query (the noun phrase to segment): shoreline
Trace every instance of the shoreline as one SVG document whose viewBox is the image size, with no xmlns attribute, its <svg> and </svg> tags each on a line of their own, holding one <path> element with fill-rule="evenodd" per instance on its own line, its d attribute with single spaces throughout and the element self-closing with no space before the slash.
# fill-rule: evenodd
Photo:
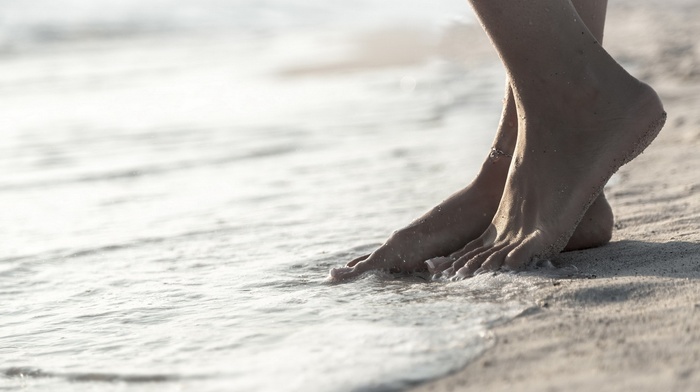
<svg viewBox="0 0 700 392">
<path fill-rule="evenodd" d="M 575 278 L 554 278 L 525 274 L 523 281 L 536 281 L 537 291 L 522 292 L 523 299 L 536 305 L 525 314 L 491 330 L 496 341 L 491 348 L 464 369 L 444 378 L 420 385 L 413 391 L 521 391 L 564 390 L 568 391 L 611 390 L 657 391 L 664 390 L 695 390 L 700 384 L 700 262 L 700 115 L 700 49 L 691 38 L 700 36 L 700 6 L 686 1 L 661 2 L 648 0 L 643 2 L 622 1 L 610 4 L 605 46 L 618 61 L 632 64 L 632 73 L 651 84 L 659 93 L 670 118 L 659 136 L 643 154 L 619 170 L 617 183 L 605 189 L 615 214 L 615 229 L 611 243 L 601 248 L 562 254 L 557 263 L 578 271 Z"/>
</svg>

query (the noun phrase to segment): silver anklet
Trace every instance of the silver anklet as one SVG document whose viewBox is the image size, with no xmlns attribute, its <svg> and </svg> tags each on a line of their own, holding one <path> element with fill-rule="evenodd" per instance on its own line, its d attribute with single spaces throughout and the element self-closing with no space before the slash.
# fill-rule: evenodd
<svg viewBox="0 0 700 392">
<path fill-rule="evenodd" d="M 492 147 L 489 156 L 489 158 L 495 161 L 496 160 L 500 157 L 503 156 L 510 158 L 514 157 L 510 154 L 508 154 L 501 150 L 494 147 Z"/>
</svg>

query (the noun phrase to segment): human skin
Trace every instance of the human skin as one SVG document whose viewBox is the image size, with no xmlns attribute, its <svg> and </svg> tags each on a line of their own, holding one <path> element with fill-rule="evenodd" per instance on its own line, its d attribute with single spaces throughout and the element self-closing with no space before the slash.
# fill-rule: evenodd
<svg viewBox="0 0 700 392">
<path fill-rule="evenodd" d="M 513 157 L 498 209 L 487 229 L 477 238 L 451 257 L 454 261 L 446 271 L 456 278 L 466 278 L 483 271 L 520 267 L 535 258 L 551 258 L 564 248 L 587 209 L 600 193 L 610 176 L 621 166 L 640 154 L 656 136 L 663 125 L 666 115 L 658 95 L 652 88 L 630 75 L 605 51 L 588 29 L 570 1 L 556 0 L 534 0 L 527 2 L 515 2 L 504 0 L 471 0 L 472 5 L 504 64 L 509 77 L 518 116 L 518 134 Z"/>
<path fill-rule="evenodd" d="M 426 269 L 425 259 L 433 259 L 427 265 L 435 274 L 447 270 L 448 276 L 463 267 L 468 256 L 475 256 L 469 252 L 480 249 L 469 241 L 481 238 L 480 234 L 488 229 L 499 205 L 509 171 L 513 171 L 510 158 L 497 153 L 486 160 L 479 174 L 473 182 L 406 227 L 394 233 L 383 245 L 370 255 L 353 260 L 344 268 L 332 270 L 331 277 L 336 280 L 348 279 L 370 269 L 387 269 L 409 271 Z M 602 193 L 589 208 L 566 245 L 567 250 L 588 248 L 601 245 L 608 242 L 612 233 L 613 217 L 609 206 Z M 518 105 L 511 72 L 509 72 L 503 112 L 493 146 L 511 156 L 516 150 L 516 142 L 522 133 L 524 112 Z M 579 19 L 579 25 L 586 23 L 582 30 L 599 43 L 602 39 L 606 8 L 606 0 L 578 1 L 573 4 L 576 8 L 571 19 Z M 447 258 L 435 259 L 435 257 L 448 255 L 466 244 L 467 247 Z M 488 22 L 483 19 L 485 30 L 489 31 Z M 480 3 L 473 2 L 477 13 Z M 461 271 L 460 277 L 470 270 Z M 532 5 L 535 11 L 540 6 Z"/>
</svg>

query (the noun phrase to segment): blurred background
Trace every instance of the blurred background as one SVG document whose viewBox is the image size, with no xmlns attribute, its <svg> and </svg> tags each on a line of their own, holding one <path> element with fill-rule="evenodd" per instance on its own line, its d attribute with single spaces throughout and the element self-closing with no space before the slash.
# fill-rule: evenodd
<svg viewBox="0 0 700 392">
<path fill-rule="evenodd" d="M 6 256 L 30 255 L 40 250 L 71 248 L 76 242 L 105 245 L 146 235 L 167 236 L 180 230 L 220 224 L 234 220 L 220 204 L 241 197 L 264 199 L 271 189 L 282 190 L 281 181 L 293 182 L 294 173 L 279 172 L 293 161 L 312 168 L 327 162 L 321 150 L 341 159 L 334 163 L 365 171 L 373 165 L 358 167 L 356 160 L 377 161 L 378 173 L 405 163 L 407 150 L 426 147 L 424 139 L 456 138 L 466 146 L 477 144 L 474 152 L 465 147 L 446 158 L 466 171 L 460 182 L 469 177 L 468 154 L 484 155 L 479 141 L 488 140 L 496 120 L 471 120 L 488 131 L 481 138 L 467 132 L 431 132 L 445 125 L 468 104 L 486 105 L 497 114 L 501 73 L 478 27 L 473 24 L 466 4 L 460 0 L 423 1 L 365 0 L 361 1 L 143 0 L 30 0 L 22 1 L 0 0 L 0 196 L 13 209 L 5 212 L 0 234 L 10 240 Z M 328 187 L 342 187 L 341 181 L 313 185 L 322 196 Z M 276 160 L 270 173 L 257 168 L 271 156 Z M 356 210 L 360 199 L 338 208 Z M 422 134 L 411 141 L 403 137 L 412 132 Z M 397 176 L 387 171 L 379 183 Z M 196 210 L 209 206 L 210 213 Z M 236 222 L 245 218 L 236 212 Z M 425 153 L 435 154 L 441 146 Z"/>
</svg>

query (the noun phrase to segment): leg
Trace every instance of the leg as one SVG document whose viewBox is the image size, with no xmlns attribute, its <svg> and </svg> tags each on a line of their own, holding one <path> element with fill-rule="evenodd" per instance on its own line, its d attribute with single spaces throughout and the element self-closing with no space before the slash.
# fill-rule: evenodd
<svg viewBox="0 0 700 392">
<path fill-rule="evenodd" d="M 350 261 L 345 268 L 333 270 L 331 274 L 336 279 L 346 279 L 371 269 L 389 269 L 411 271 L 426 269 L 425 260 L 450 254 L 476 238 L 486 229 L 497 209 L 510 163 L 510 158 L 504 155 L 487 158 L 476 178 L 471 184 L 453 195 L 403 229 L 396 232 L 379 248 L 370 255 L 366 255 Z M 613 219 L 612 210 L 602 194 L 589 210 L 564 250 L 584 249 L 603 245 L 609 241 L 612 234 Z M 506 85 L 503 111 L 493 146 L 508 155 L 513 155 L 518 131 L 518 117 L 512 88 L 509 80 Z M 576 0 L 575 4 L 584 21 L 596 38 L 602 42 L 607 0 Z M 438 267 L 430 264 L 432 270 Z M 443 267 L 448 268 L 451 262 Z"/>
<path fill-rule="evenodd" d="M 594 201 L 613 172 L 640 153 L 654 138 L 662 126 L 665 114 L 657 95 L 651 88 L 631 76 L 605 52 L 569 1 L 555 0 L 537 0 L 526 2 L 512 2 L 505 0 L 472 0 L 472 5 L 505 65 L 511 81 L 518 113 L 518 137 L 513 159 L 498 210 L 487 230 L 464 249 L 463 256 L 452 265 L 459 277 L 469 276 L 479 269 L 496 269 L 502 266 L 518 267 L 536 257 L 550 257 L 563 249 L 587 208 Z"/>
</svg>

